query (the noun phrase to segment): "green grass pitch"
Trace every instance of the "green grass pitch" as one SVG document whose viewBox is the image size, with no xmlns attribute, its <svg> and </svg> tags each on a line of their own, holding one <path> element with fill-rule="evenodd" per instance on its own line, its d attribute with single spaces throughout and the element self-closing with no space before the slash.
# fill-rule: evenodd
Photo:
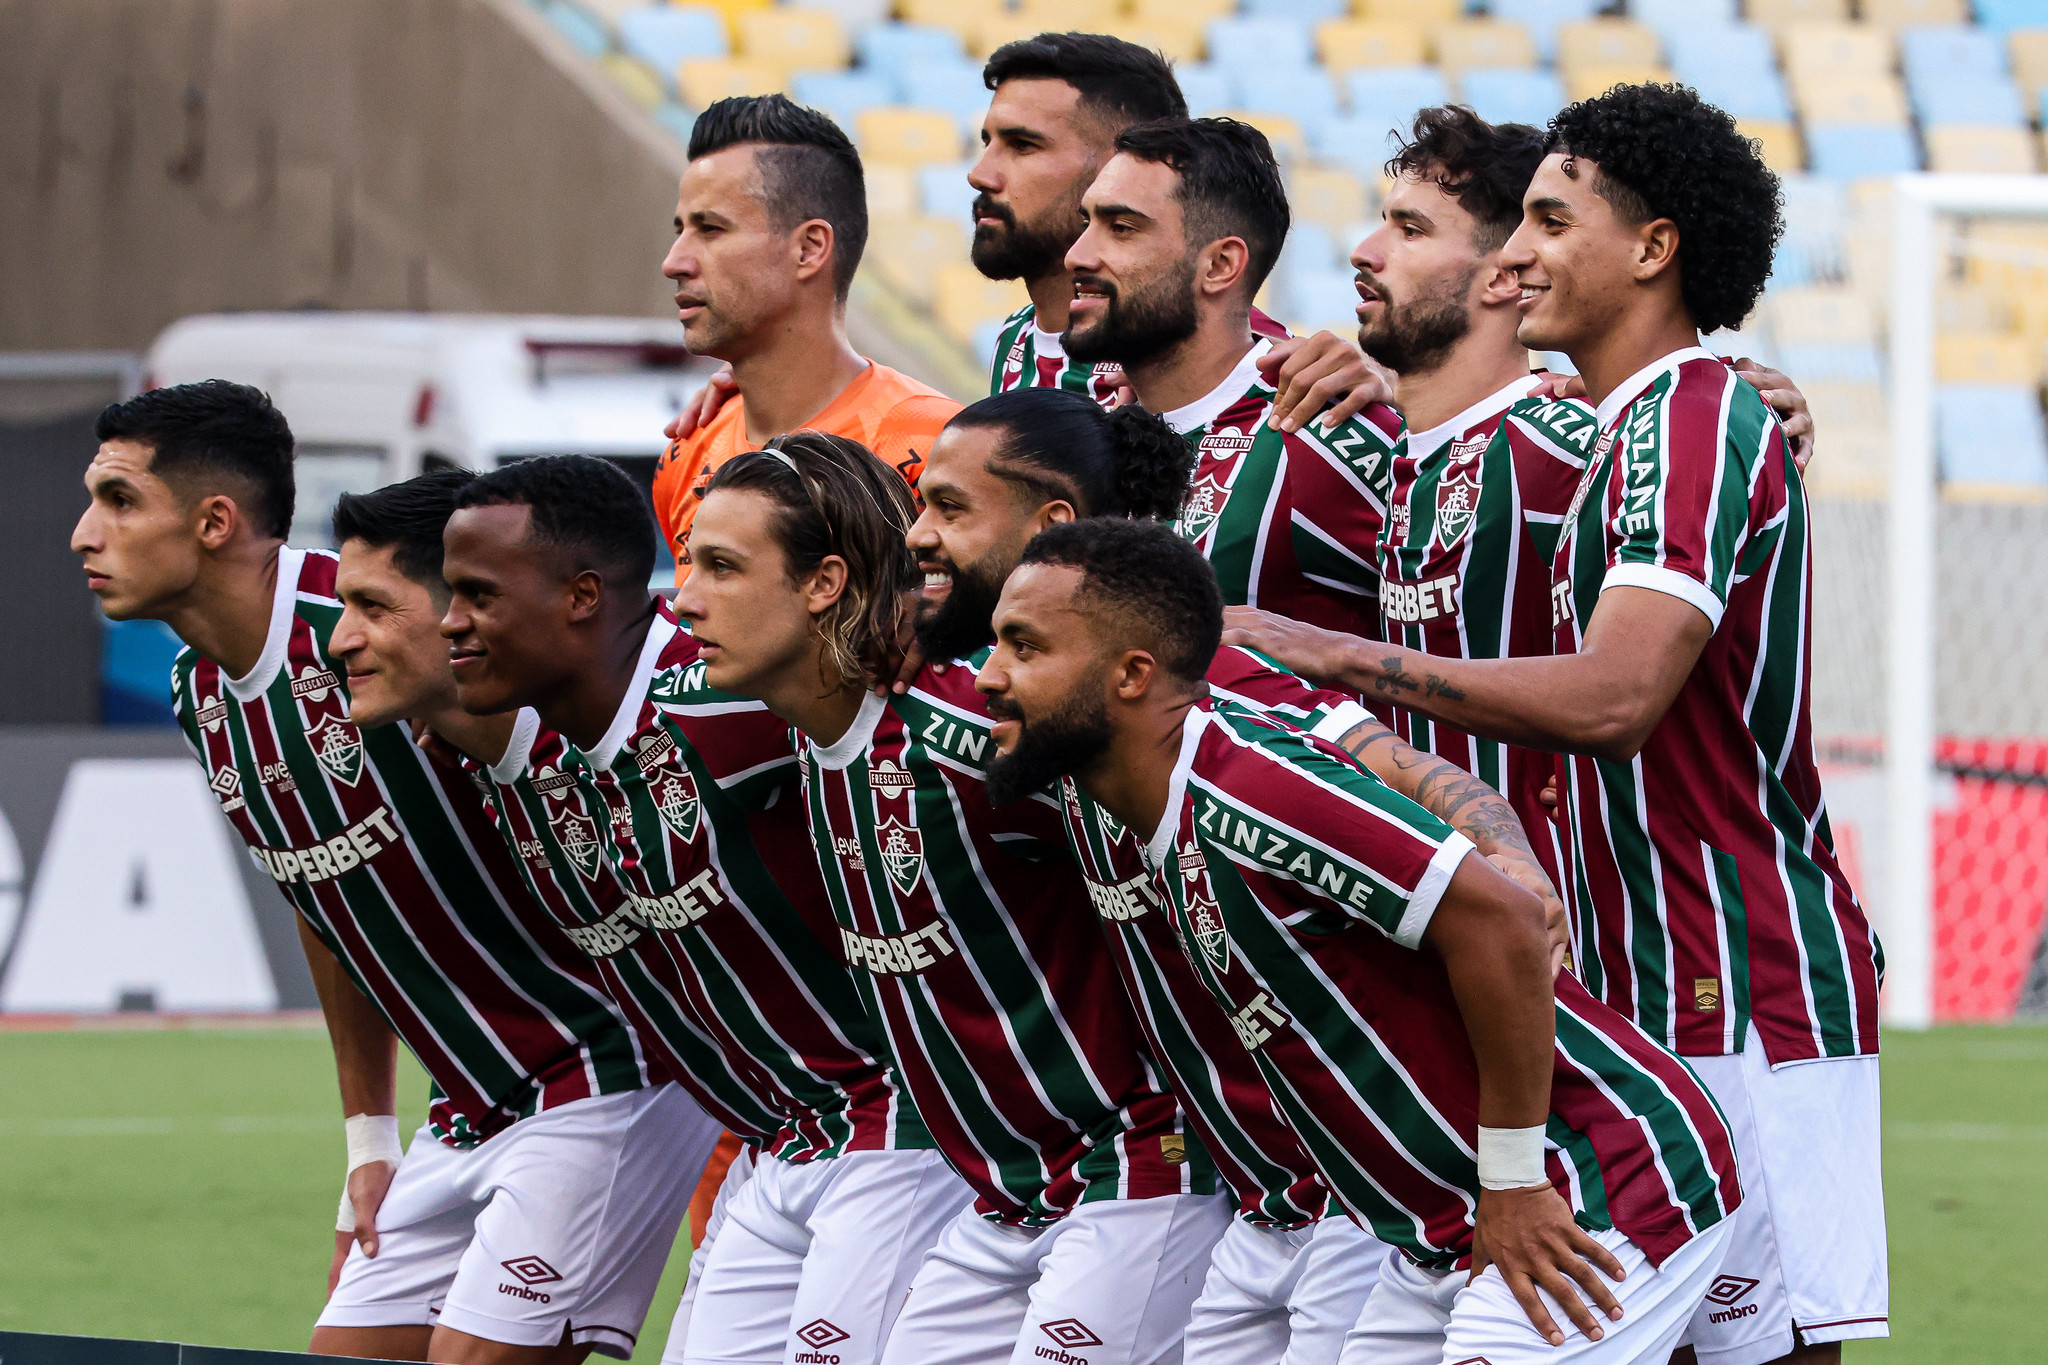
<svg viewBox="0 0 2048 1365">
<path fill-rule="evenodd" d="M 302 1350 L 321 1301 L 344 1150 L 328 1051 L 318 1029 L 0 1032 L 0 1329 L 171 1339 L 230 1346 Z M 1854 1365 L 2012 1365 L 2042 1359 L 2041 1288 L 2048 1273 L 2048 1028 L 1947 1028 L 1924 1035 L 1890 1034 L 1885 1061 L 1888 1196 L 1895 1336 L 1889 1343 L 1851 1343 L 1845 1354 Z M 658 1360 L 687 1260 L 684 1238 L 666 1272 L 635 1359 Z M 401 1111 L 415 1119 L 424 1112 L 424 1081 L 408 1064 Z"/>
</svg>

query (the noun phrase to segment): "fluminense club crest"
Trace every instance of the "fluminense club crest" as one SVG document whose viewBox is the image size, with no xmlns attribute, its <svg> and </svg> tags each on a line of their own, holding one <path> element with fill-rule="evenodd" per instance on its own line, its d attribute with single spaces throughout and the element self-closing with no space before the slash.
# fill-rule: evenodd
<svg viewBox="0 0 2048 1365">
<path fill-rule="evenodd" d="M 362 744 L 359 732 L 355 726 L 339 716 L 331 716 L 307 734 L 307 738 L 316 758 L 331 777 L 351 787 L 358 783 L 362 774 Z"/>
<path fill-rule="evenodd" d="M 692 775 L 685 767 L 666 768 L 656 774 L 650 784 L 650 791 L 661 818 L 678 837 L 686 841 L 694 840 L 698 831 L 700 810 L 699 794 Z"/>
<path fill-rule="evenodd" d="M 1447 549 L 1458 544 L 1468 533 L 1476 517 L 1480 493 L 1479 466 L 1475 463 L 1460 465 L 1454 462 L 1445 469 L 1436 489 L 1435 539 L 1440 546 Z"/>
<path fill-rule="evenodd" d="M 1180 518 L 1180 534 L 1192 541 L 1200 541 L 1216 523 L 1230 495 L 1229 487 L 1212 472 L 1204 475 L 1191 486 L 1183 505 Z"/>
<path fill-rule="evenodd" d="M 601 851 L 595 822 L 571 807 L 565 807 L 550 816 L 550 824 L 559 846 L 586 879 L 597 879 Z"/>
<path fill-rule="evenodd" d="M 1229 962 L 1229 948 L 1220 908 L 1210 892 L 1207 880 L 1206 861 L 1198 845 L 1191 842 L 1182 846 L 1178 861 L 1180 872 L 1185 881 L 1186 917 L 1190 934 L 1204 955 L 1219 972 L 1226 970 Z"/>
<path fill-rule="evenodd" d="M 892 816 L 877 826 L 875 833 L 882 860 L 892 882 L 900 894 L 907 896 L 913 893 L 921 879 L 924 860 L 921 833 L 916 827 L 904 825 Z"/>
</svg>

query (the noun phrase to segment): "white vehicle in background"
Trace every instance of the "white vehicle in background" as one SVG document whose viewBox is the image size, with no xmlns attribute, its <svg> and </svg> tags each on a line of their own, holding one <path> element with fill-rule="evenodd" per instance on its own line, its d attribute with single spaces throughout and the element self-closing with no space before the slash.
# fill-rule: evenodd
<svg viewBox="0 0 2048 1365">
<path fill-rule="evenodd" d="M 665 441 L 663 427 L 705 381 L 718 362 L 689 356 L 676 320 L 655 318 L 292 312 L 185 317 L 165 330 L 145 357 L 147 387 L 222 377 L 264 389 L 287 417 L 297 440 L 297 511 L 291 537 L 295 544 L 330 544 L 329 514 L 340 493 L 370 490 L 439 466 L 492 469 L 504 461 L 541 454 L 592 454 L 615 460 L 647 488 Z"/>
</svg>

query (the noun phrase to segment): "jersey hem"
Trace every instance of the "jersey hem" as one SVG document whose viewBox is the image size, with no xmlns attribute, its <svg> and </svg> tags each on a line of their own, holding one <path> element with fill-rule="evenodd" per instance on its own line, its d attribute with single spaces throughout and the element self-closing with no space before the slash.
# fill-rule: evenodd
<svg viewBox="0 0 2048 1365">
<path fill-rule="evenodd" d="M 1427 869 L 1409 898 L 1409 902 L 1392 936 L 1395 942 L 1412 949 L 1419 947 L 1423 935 L 1458 866 L 1467 854 L 1475 851 L 1476 847 L 1466 835 L 1454 830 L 1432 857 Z"/>
<path fill-rule="evenodd" d="M 1683 573 L 1665 566 L 1625 561 L 1608 568 L 1601 585 L 1601 592 L 1624 586 L 1643 588 L 1677 598 L 1689 604 L 1706 616 L 1715 630 L 1719 628 L 1726 605 L 1706 585 Z"/>
</svg>

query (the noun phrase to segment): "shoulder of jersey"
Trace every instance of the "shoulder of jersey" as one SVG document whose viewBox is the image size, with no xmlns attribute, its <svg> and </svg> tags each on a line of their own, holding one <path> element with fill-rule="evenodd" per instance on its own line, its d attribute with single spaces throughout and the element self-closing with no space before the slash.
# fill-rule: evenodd
<svg viewBox="0 0 2048 1365">
<path fill-rule="evenodd" d="M 1274 673 L 1295 677 L 1284 665 L 1256 650 L 1245 646 L 1222 646 L 1217 649 L 1204 678 L 1211 683 L 1227 686 L 1244 679 Z"/>
<path fill-rule="evenodd" d="M 1599 424 L 1594 408 L 1582 399 L 1556 399 L 1533 394 L 1510 405 L 1507 414 L 1509 422 L 1578 461 L 1582 461 L 1590 456 L 1599 434 Z"/>
<path fill-rule="evenodd" d="M 686 626 L 678 630 L 657 661 L 657 671 L 649 685 L 648 700 L 656 705 L 679 706 L 735 702 L 747 700 L 711 687 L 707 681 L 708 665 L 700 660 L 697 644 Z"/>
<path fill-rule="evenodd" d="M 910 690 L 981 712 L 985 712 L 985 698 L 974 684 L 981 666 L 993 651 L 993 646 L 988 646 L 962 659 L 941 663 L 927 663 L 912 681 Z"/>
</svg>

